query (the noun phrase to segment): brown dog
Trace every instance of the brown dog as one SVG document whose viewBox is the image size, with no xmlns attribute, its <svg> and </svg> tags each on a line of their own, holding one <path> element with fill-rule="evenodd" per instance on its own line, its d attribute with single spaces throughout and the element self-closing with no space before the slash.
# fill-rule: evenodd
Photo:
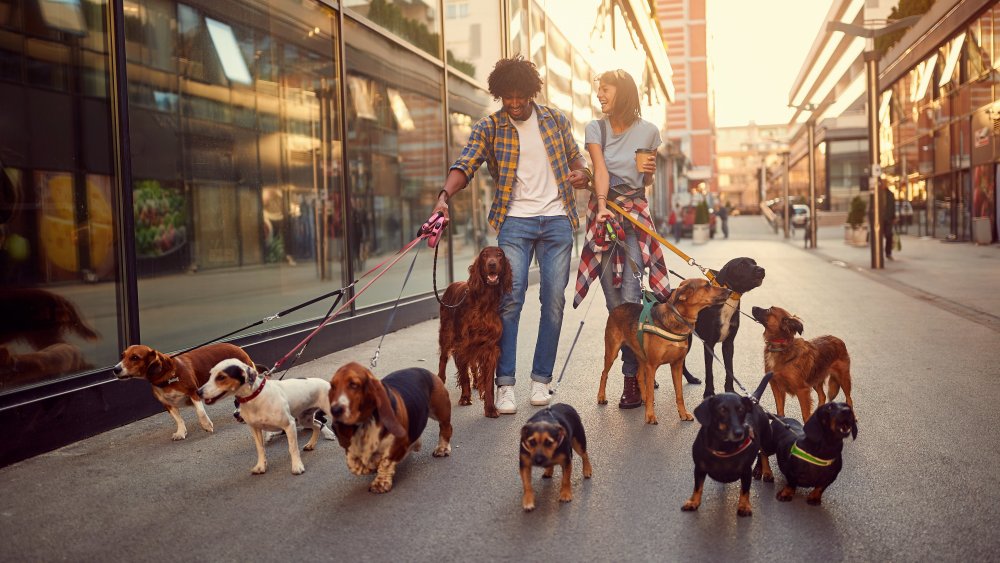
<svg viewBox="0 0 1000 563">
<path fill-rule="evenodd" d="M 175 420 L 177 428 L 171 439 L 180 441 L 186 438 L 187 432 L 185 424 L 179 413 L 179 407 L 193 404 L 197 413 L 200 425 L 206 432 L 214 432 L 214 426 L 207 413 L 197 390 L 209 380 L 211 368 L 225 359 L 238 359 L 249 365 L 254 365 L 246 352 L 236 345 L 225 343 L 218 343 L 200 347 L 175 357 L 164 354 L 144 345 L 129 346 L 122 354 L 122 359 L 112 370 L 117 379 L 138 378 L 145 379 L 151 383 L 153 394 Z"/>
<path fill-rule="evenodd" d="M 74 334 L 86 340 L 95 341 L 99 339 L 99 335 L 80 314 L 74 303 L 59 294 L 44 289 L 32 288 L 5 288 L 0 295 L 0 344 L 22 340 L 38 350 L 57 344 L 66 342 L 66 334 Z"/>
<path fill-rule="evenodd" d="M 825 335 L 808 341 L 794 335 L 803 333 L 804 327 L 800 319 L 782 308 L 772 306 L 768 309 L 752 307 L 752 316 L 764 326 L 765 347 L 764 351 L 765 369 L 774 373 L 770 383 L 774 397 L 777 415 L 784 416 L 785 394 L 793 394 L 799 399 L 803 422 L 807 421 L 812 413 L 811 390 L 815 389 L 819 397 L 819 406 L 835 398 L 841 388 L 844 392 L 847 404 L 853 407 L 851 391 L 850 357 L 843 341 L 835 336 Z M 828 381 L 828 394 L 823 392 L 823 384 Z"/>
<path fill-rule="evenodd" d="M 469 268 L 469 281 L 456 281 L 449 286 L 441 299 L 439 341 L 440 352 L 438 377 L 445 382 L 448 358 L 453 355 L 458 373 L 458 383 L 462 391 L 458 405 L 471 405 L 471 384 L 474 383 L 480 398 L 484 400 L 484 415 L 495 419 L 499 416 L 494 399 L 494 378 L 500 351 L 499 343 L 502 332 L 500 312 L 500 303 L 503 296 L 512 290 L 512 273 L 509 262 L 499 247 L 485 247 Z"/>
<path fill-rule="evenodd" d="M 371 493 L 386 493 L 392 489 L 396 467 L 409 453 L 420 449 L 420 438 L 430 417 L 439 422 L 439 442 L 433 453 L 434 458 L 448 456 L 451 451 L 450 441 L 452 434 L 450 397 L 442 381 L 428 370 L 421 368 L 410 368 L 392 372 L 380 380 L 358 363 L 352 362 L 341 367 L 333 376 L 329 393 L 333 429 L 346 454 L 347 467 L 355 475 L 377 473 L 369 488 Z"/>
<path fill-rule="evenodd" d="M 76 346 L 66 343 L 53 344 L 35 352 L 15 354 L 10 352 L 6 347 L 0 347 L 0 376 L 4 378 L 3 386 L 11 386 L 31 383 L 56 376 L 78 372 L 93 367 L 84 360 L 82 352 Z"/>
<path fill-rule="evenodd" d="M 689 346 L 688 336 L 696 322 L 698 314 L 703 308 L 724 303 L 731 294 L 731 290 L 711 285 L 707 280 L 690 279 L 682 282 L 671 294 L 667 303 L 656 304 L 651 308 L 652 326 L 639 334 L 639 318 L 644 305 L 633 303 L 623 303 L 610 313 L 605 330 L 605 364 L 601 379 L 598 397 L 598 404 L 607 404 L 605 393 L 608 372 L 615 361 L 623 344 L 627 345 L 633 350 L 639 363 L 638 382 L 641 396 L 645 404 L 645 420 L 647 424 L 657 424 L 653 393 L 656 369 L 661 365 L 670 364 L 678 413 L 682 420 L 690 421 L 695 419 L 685 407 L 681 380 L 684 360 Z"/>
</svg>

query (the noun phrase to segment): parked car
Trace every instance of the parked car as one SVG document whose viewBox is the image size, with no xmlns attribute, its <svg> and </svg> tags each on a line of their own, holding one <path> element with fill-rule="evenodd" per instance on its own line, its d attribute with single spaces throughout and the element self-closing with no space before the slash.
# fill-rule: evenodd
<svg viewBox="0 0 1000 563">
<path fill-rule="evenodd" d="M 810 214 L 810 210 L 808 206 L 803 204 L 793 204 L 790 219 L 791 224 L 796 227 L 805 227 L 809 220 Z"/>
<path fill-rule="evenodd" d="M 682 223 L 682 237 L 691 237 L 692 235 L 696 206 L 690 205 L 683 207 L 681 211 Z M 716 231 L 716 216 L 713 209 L 709 207 L 709 234 L 710 238 L 714 238 Z"/>
</svg>

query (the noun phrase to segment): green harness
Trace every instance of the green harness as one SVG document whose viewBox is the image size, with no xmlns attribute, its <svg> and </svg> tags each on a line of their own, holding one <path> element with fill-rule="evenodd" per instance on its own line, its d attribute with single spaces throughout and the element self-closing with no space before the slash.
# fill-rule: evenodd
<svg viewBox="0 0 1000 563">
<path fill-rule="evenodd" d="M 687 342 L 688 334 L 682 335 L 671 333 L 655 325 L 652 316 L 651 311 L 654 305 L 658 302 L 649 291 L 643 290 L 642 294 L 643 308 L 639 316 L 637 328 L 637 338 L 643 357 L 645 354 L 643 333 L 650 333 L 669 341 L 674 342 Z"/>
<path fill-rule="evenodd" d="M 790 451 L 790 455 L 813 465 L 823 467 L 827 467 L 834 463 L 834 460 L 830 460 L 818 458 L 799 448 L 796 443 L 793 443 Z"/>
</svg>

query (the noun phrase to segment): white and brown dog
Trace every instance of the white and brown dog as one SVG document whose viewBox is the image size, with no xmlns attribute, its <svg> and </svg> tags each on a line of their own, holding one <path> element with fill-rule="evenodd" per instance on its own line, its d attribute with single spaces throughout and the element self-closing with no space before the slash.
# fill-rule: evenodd
<svg viewBox="0 0 1000 563">
<path fill-rule="evenodd" d="M 208 380 L 210 369 L 221 361 L 232 358 L 252 365 L 252 361 L 246 352 L 236 345 L 224 343 L 206 345 L 173 357 L 143 345 L 131 345 L 123 351 L 120 362 L 112 369 L 117 379 L 141 378 L 150 382 L 154 396 L 164 407 L 176 422 L 176 431 L 172 437 L 173 441 L 186 439 L 187 430 L 179 411 L 179 407 L 191 405 L 195 407 L 201 427 L 208 432 L 214 432 L 214 426 L 207 414 L 197 389 Z"/>
<path fill-rule="evenodd" d="M 298 450 L 297 424 L 312 428 L 312 437 L 303 449 L 309 451 L 314 449 L 321 432 L 329 439 L 336 438 L 331 431 L 314 418 L 318 410 L 330 417 L 329 391 L 331 383 L 318 378 L 296 378 L 284 380 L 275 380 L 259 375 L 255 367 L 240 360 L 230 359 L 221 362 L 212 368 L 209 379 L 197 392 L 210 405 L 229 395 L 234 395 L 240 405 L 240 414 L 252 432 L 258 456 L 257 464 L 252 468 L 252 474 L 263 474 L 267 468 L 263 433 L 267 431 L 284 431 L 287 437 L 292 473 L 298 475 L 306 471 Z"/>
<path fill-rule="evenodd" d="M 334 432 L 345 451 L 348 468 L 355 475 L 377 474 L 368 489 L 374 493 L 386 493 L 392 489 L 396 467 L 409 453 L 420 449 L 420 438 L 430 417 L 437 420 L 440 428 L 438 444 L 432 453 L 434 457 L 450 456 L 452 430 L 450 397 L 442 381 L 425 368 L 412 368 L 395 371 L 380 380 L 360 364 L 352 362 L 341 367 L 333 376 L 329 393 Z"/>
</svg>

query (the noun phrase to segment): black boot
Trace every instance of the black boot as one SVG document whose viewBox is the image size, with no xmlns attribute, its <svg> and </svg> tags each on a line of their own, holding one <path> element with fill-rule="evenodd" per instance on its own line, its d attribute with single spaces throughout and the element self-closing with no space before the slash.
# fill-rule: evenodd
<svg viewBox="0 0 1000 563">
<path fill-rule="evenodd" d="M 631 409 L 636 408 L 642 405 L 641 395 L 639 389 L 636 376 L 631 377 L 625 376 L 623 393 L 619 403 L 619 409 Z"/>
</svg>

